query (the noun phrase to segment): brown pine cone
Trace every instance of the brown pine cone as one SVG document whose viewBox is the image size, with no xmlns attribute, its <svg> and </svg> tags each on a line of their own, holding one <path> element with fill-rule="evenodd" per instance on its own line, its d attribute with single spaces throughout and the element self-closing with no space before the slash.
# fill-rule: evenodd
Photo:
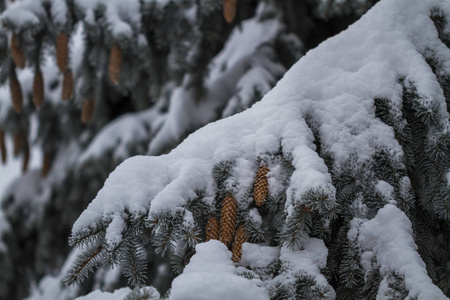
<svg viewBox="0 0 450 300">
<path fill-rule="evenodd" d="M 67 35 L 63 32 L 62 32 L 58 34 L 56 42 L 56 57 L 57 65 L 60 71 L 63 73 L 65 72 L 68 64 L 68 60 L 69 54 L 68 56 L 69 51 L 68 46 L 68 42 L 69 40 Z"/>
<path fill-rule="evenodd" d="M 11 50 L 11 55 L 14 62 L 17 67 L 17 68 L 21 69 L 25 68 L 26 60 L 25 55 L 21 46 L 20 39 L 14 34 L 13 33 L 11 40 L 10 48 Z"/>
<path fill-rule="evenodd" d="M 82 109 L 81 120 L 83 124 L 86 124 L 90 122 L 93 118 L 95 110 L 95 101 L 94 97 L 90 97 L 92 98 L 87 99 L 83 102 Z"/>
<path fill-rule="evenodd" d="M 72 72 L 71 71 L 69 68 L 67 68 L 64 73 L 63 79 L 62 92 L 61 97 L 63 101 L 66 101 L 72 98 L 73 96 L 73 85 L 74 85 Z"/>
<path fill-rule="evenodd" d="M 266 166 L 260 166 L 256 174 L 254 186 L 254 199 L 257 205 L 257 206 L 261 206 L 265 204 L 268 194 L 269 190 L 268 189 L 268 181 L 267 174 L 269 170 Z"/>
<path fill-rule="evenodd" d="M 235 231 L 236 222 L 237 208 L 237 203 L 235 199 L 231 195 L 227 195 L 223 201 L 220 219 L 220 241 L 228 246 L 231 242 Z"/>
<path fill-rule="evenodd" d="M 44 153 L 43 158 L 43 164 L 41 169 L 41 173 L 42 177 L 46 177 L 50 170 L 52 165 L 53 160 L 53 156 L 52 155 L 48 153 Z"/>
<path fill-rule="evenodd" d="M 119 81 L 123 58 L 122 50 L 121 50 L 120 46 L 116 45 L 114 45 L 111 49 L 110 53 L 108 71 L 109 77 L 113 83 L 117 85 Z"/>
<path fill-rule="evenodd" d="M 17 78 L 14 72 L 13 73 L 13 74 L 10 78 L 10 89 L 12 104 L 13 108 L 16 113 L 20 113 L 22 111 L 23 103 L 22 91 L 21 88 L 20 83 Z"/>
<path fill-rule="evenodd" d="M 227 23 L 231 23 L 234 19 L 236 14 L 236 10 L 237 0 L 223 0 L 223 11 L 224 17 Z"/>
<path fill-rule="evenodd" d="M 38 107 L 42 106 L 44 99 L 44 83 L 41 71 L 37 70 L 34 77 L 32 95 L 32 100 L 35 106 Z"/>
<path fill-rule="evenodd" d="M 206 241 L 212 240 L 213 239 L 218 240 L 219 238 L 219 222 L 215 216 L 210 216 L 207 223 L 206 228 Z"/>
<path fill-rule="evenodd" d="M 236 263 L 240 261 L 242 256 L 242 244 L 247 241 L 246 240 L 245 227 L 244 225 L 240 225 L 237 230 L 233 243 L 232 250 L 232 261 Z"/>
</svg>

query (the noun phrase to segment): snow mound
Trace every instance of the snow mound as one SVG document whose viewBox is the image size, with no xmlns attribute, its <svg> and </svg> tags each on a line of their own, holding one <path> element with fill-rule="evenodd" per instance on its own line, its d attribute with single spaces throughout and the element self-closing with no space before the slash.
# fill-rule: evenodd
<svg viewBox="0 0 450 300">
<path fill-rule="evenodd" d="M 172 284 L 171 300 L 196 299 L 202 300 L 217 299 L 229 300 L 242 299 L 270 299 L 264 289 L 257 286 L 257 280 L 250 280 L 238 275 L 235 267 L 231 259 L 231 253 L 220 241 L 212 240 L 206 243 L 196 245 L 196 254 L 192 257 L 190 262 L 182 274 L 175 279 Z"/>
</svg>

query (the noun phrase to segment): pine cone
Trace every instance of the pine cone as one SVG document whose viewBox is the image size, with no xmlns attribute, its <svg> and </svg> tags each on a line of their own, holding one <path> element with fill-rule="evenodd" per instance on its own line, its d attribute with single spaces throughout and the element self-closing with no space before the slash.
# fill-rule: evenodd
<svg viewBox="0 0 450 300">
<path fill-rule="evenodd" d="M 13 152 L 14 156 L 17 156 L 21 150 L 27 143 L 26 137 L 24 133 L 23 132 L 19 130 L 20 131 L 15 132 L 13 136 Z"/>
<path fill-rule="evenodd" d="M 21 44 L 19 38 L 14 34 L 13 33 L 11 40 L 11 44 L 10 46 L 12 58 L 16 66 L 20 69 L 21 69 L 25 68 L 26 60 L 25 55 L 21 46 Z"/>
<path fill-rule="evenodd" d="M 3 164 L 6 164 L 7 160 L 7 154 L 6 150 L 4 133 L 1 129 L 0 131 L 0 151 L 1 159 Z"/>
<path fill-rule="evenodd" d="M 212 240 L 213 239 L 218 240 L 219 238 L 219 222 L 215 216 L 210 216 L 207 223 L 206 228 L 206 241 Z"/>
<path fill-rule="evenodd" d="M 16 113 L 20 113 L 22 111 L 23 103 L 22 92 L 20 84 L 14 72 L 13 71 L 13 75 L 10 78 L 10 90 L 12 103 L 13 109 L 14 109 Z"/>
<path fill-rule="evenodd" d="M 41 170 L 41 175 L 42 177 L 46 177 L 49 172 L 52 165 L 53 157 L 48 153 L 44 153 L 43 158 L 43 164 Z"/>
<path fill-rule="evenodd" d="M 236 8 L 237 0 L 223 0 L 223 11 L 224 17 L 227 23 L 231 23 L 234 19 L 236 14 Z"/>
<path fill-rule="evenodd" d="M 81 120 L 83 124 L 86 124 L 90 122 L 93 118 L 95 110 L 95 100 L 92 96 L 91 98 L 87 99 L 83 102 L 82 109 Z"/>
<path fill-rule="evenodd" d="M 38 107 L 42 106 L 44 99 L 44 84 L 42 74 L 40 70 L 37 70 L 35 74 L 33 83 L 32 100 L 35 106 Z"/>
<path fill-rule="evenodd" d="M 123 58 L 122 50 L 121 50 L 120 46 L 116 45 L 114 45 L 111 49 L 110 53 L 108 70 L 109 74 L 109 77 L 113 83 L 117 85 L 119 81 Z"/>
<path fill-rule="evenodd" d="M 265 204 L 268 194 L 269 190 L 268 189 L 268 181 L 267 174 L 269 170 L 266 166 L 260 166 L 256 174 L 254 186 L 254 199 L 257 205 L 257 206 L 261 206 Z"/>
<path fill-rule="evenodd" d="M 68 64 L 68 40 L 69 42 L 68 36 L 64 33 L 62 32 L 58 34 L 56 42 L 56 59 L 59 70 L 63 73 L 65 72 Z"/>
<path fill-rule="evenodd" d="M 233 262 L 237 263 L 241 260 L 242 254 L 242 244 L 247 241 L 246 240 L 245 227 L 244 225 L 240 225 L 237 230 L 234 240 L 232 248 L 232 258 Z"/>
<path fill-rule="evenodd" d="M 28 165 L 30 156 L 30 152 L 28 142 L 27 142 L 25 147 L 24 150 L 23 164 L 22 168 L 22 172 L 25 173 L 26 173 L 28 169 Z"/>
<path fill-rule="evenodd" d="M 63 101 L 66 101 L 72 98 L 73 96 L 73 85 L 74 85 L 72 72 L 71 71 L 70 69 L 66 69 L 64 73 L 63 80 L 62 90 L 62 94 L 61 97 Z"/>
<path fill-rule="evenodd" d="M 220 241 L 228 246 L 232 240 L 233 236 L 235 232 L 236 221 L 237 209 L 237 204 L 235 199 L 231 195 L 227 195 L 223 201 L 222 206 L 220 221 Z"/>
</svg>

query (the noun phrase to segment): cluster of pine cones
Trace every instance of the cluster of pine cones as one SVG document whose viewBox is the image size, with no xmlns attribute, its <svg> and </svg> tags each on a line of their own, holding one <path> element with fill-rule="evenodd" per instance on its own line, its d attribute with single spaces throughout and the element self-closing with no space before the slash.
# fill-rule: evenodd
<svg viewBox="0 0 450 300">
<path fill-rule="evenodd" d="M 218 219 L 214 216 L 210 216 L 206 226 L 206 241 L 213 239 L 219 240 L 227 246 L 229 246 L 232 242 L 232 259 L 235 263 L 239 262 L 242 256 L 242 245 L 246 240 L 245 224 L 240 224 L 236 230 L 237 202 L 229 193 L 224 199 L 222 203 L 222 207 L 220 215 L 220 225 Z M 261 206 L 265 204 L 268 194 L 268 179 L 267 174 L 269 170 L 265 165 L 260 166 L 256 174 L 254 185 L 254 199 L 257 206 Z"/>
</svg>

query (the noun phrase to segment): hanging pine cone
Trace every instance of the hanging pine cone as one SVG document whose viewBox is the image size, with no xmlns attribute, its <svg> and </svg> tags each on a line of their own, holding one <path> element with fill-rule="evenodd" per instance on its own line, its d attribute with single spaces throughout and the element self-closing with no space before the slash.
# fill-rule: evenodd
<svg viewBox="0 0 450 300">
<path fill-rule="evenodd" d="M 95 100 L 92 96 L 91 98 L 87 99 L 83 102 L 82 109 L 81 120 L 83 124 L 86 124 L 90 122 L 93 118 L 93 117 L 95 110 Z"/>
<path fill-rule="evenodd" d="M 74 85 L 72 72 L 71 71 L 68 67 L 64 72 L 62 89 L 62 93 L 61 97 L 63 101 L 66 101 L 72 98 L 73 96 L 73 85 Z"/>
<path fill-rule="evenodd" d="M 269 190 L 268 189 L 268 181 L 267 174 L 269 170 L 266 166 L 260 166 L 256 174 L 254 186 L 254 199 L 257 205 L 257 206 L 261 206 L 265 204 L 268 194 Z"/>
<path fill-rule="evenodd" d="M 10 46 L 12 58 L 16 66 L 20 69 L 21 69 L 25 68 L 26 60 L 25 55 L 21 46 L 20 39 L 14 34 L 13 33 L 11 40 L 11 44 Z"/>
<path fill-rule="evenodd" d="M 236 233 L 233 243 L 232 250 L 232 258 L 233 262 L 237 263 L 241 260 L 242 254 L 242 244 L 247 241 L 246 240 L 245 227 L 244 225 L 240 225 L 237 230 Z"/>
<path fill-rule="evenodd" d="M 109 64 L 108 69 L 109 77 L 113 83 L 117 85 L 119 81 L 121 69 L 122 67 L 123 56 L 121 48 L 116 44 L 111 48 L 109 60 Z"/>
<path fill-rule="evenodd" d="M 227 195 L 223 201 L 220 219 L 220 241 L 228 246 L 232 240 L 233 236 L 235 232 L 236 221 L 237 209 L 237 204 L 235 199 L 231 195 Z"/>
<path fill-rule="evenodd" d="M 56 59 L 59 70 L 63 73 L 65 72 L 68 64 L 68 42 L 69 40 L 67 35 L 63 32 L 62 32 L 58 34 L 56 42 Z"/>
<path fill-rule="evenodd" d="M 219 238 L 219 222 L 215 216 L 210 216 L 207 223 L 206 228 L 206 241 L 213 240 L 211 239 L 218 240 Z"/>
<path fill-rule="evenodd" d="M 6 164 L 7 160 L 7 155 L 5 141 L 4 133 L 1 129 L 0 131 L 0 151 L 1 159 L 3 164 Z"/>
<path fill-rule="evenodd" d="M 10 78 L 10 89 L 12 104 L 13 108 L 15 112 L 20 113 L 22 111 L 23 103 L 22 92 L 20 84 L 14 72 L 13 71 L 13 75 Z"/>
<path fill-rule="evenodd" d="M 28 169 L 28 165 L 30 156 L 30 152 L 28 143 L 27 141 L 25 148 L 24 147 L 23 159 L 22 172 L 25 173 L 26 173 Z"/>
<path fill-rule="evenodd" d="M 46 177 L 49 172 L 51 168 L 53 159 L 52 155 L 48 153 L 44 153 L 43 158 L 43 164 L 41 170 L 41 175 L 42 177 Z"/>
<path fill-rule="evenodd" d="M 41 71 L 37 70 L 35 74 L 33 83 L 32 100 L 35 106 L 38 107 L 42 106 L 44 99 L 44 83 Z"/>
<path fill-rule="evenodd" d="M 14 156 L 17 156 L 23 147 L 25 147 L 25 146 L 27 142 L 25 134 L 21 131 L 19 130 L 13 134 L 13 152 Z"/>
<path fill-rule="evenodd" d="M 224 17 L 227 23 L 231 23 L 234 19 L 236 14 L 236 10 L 237 0 L 223 0 L 223 11 Z"/>
</svg>

